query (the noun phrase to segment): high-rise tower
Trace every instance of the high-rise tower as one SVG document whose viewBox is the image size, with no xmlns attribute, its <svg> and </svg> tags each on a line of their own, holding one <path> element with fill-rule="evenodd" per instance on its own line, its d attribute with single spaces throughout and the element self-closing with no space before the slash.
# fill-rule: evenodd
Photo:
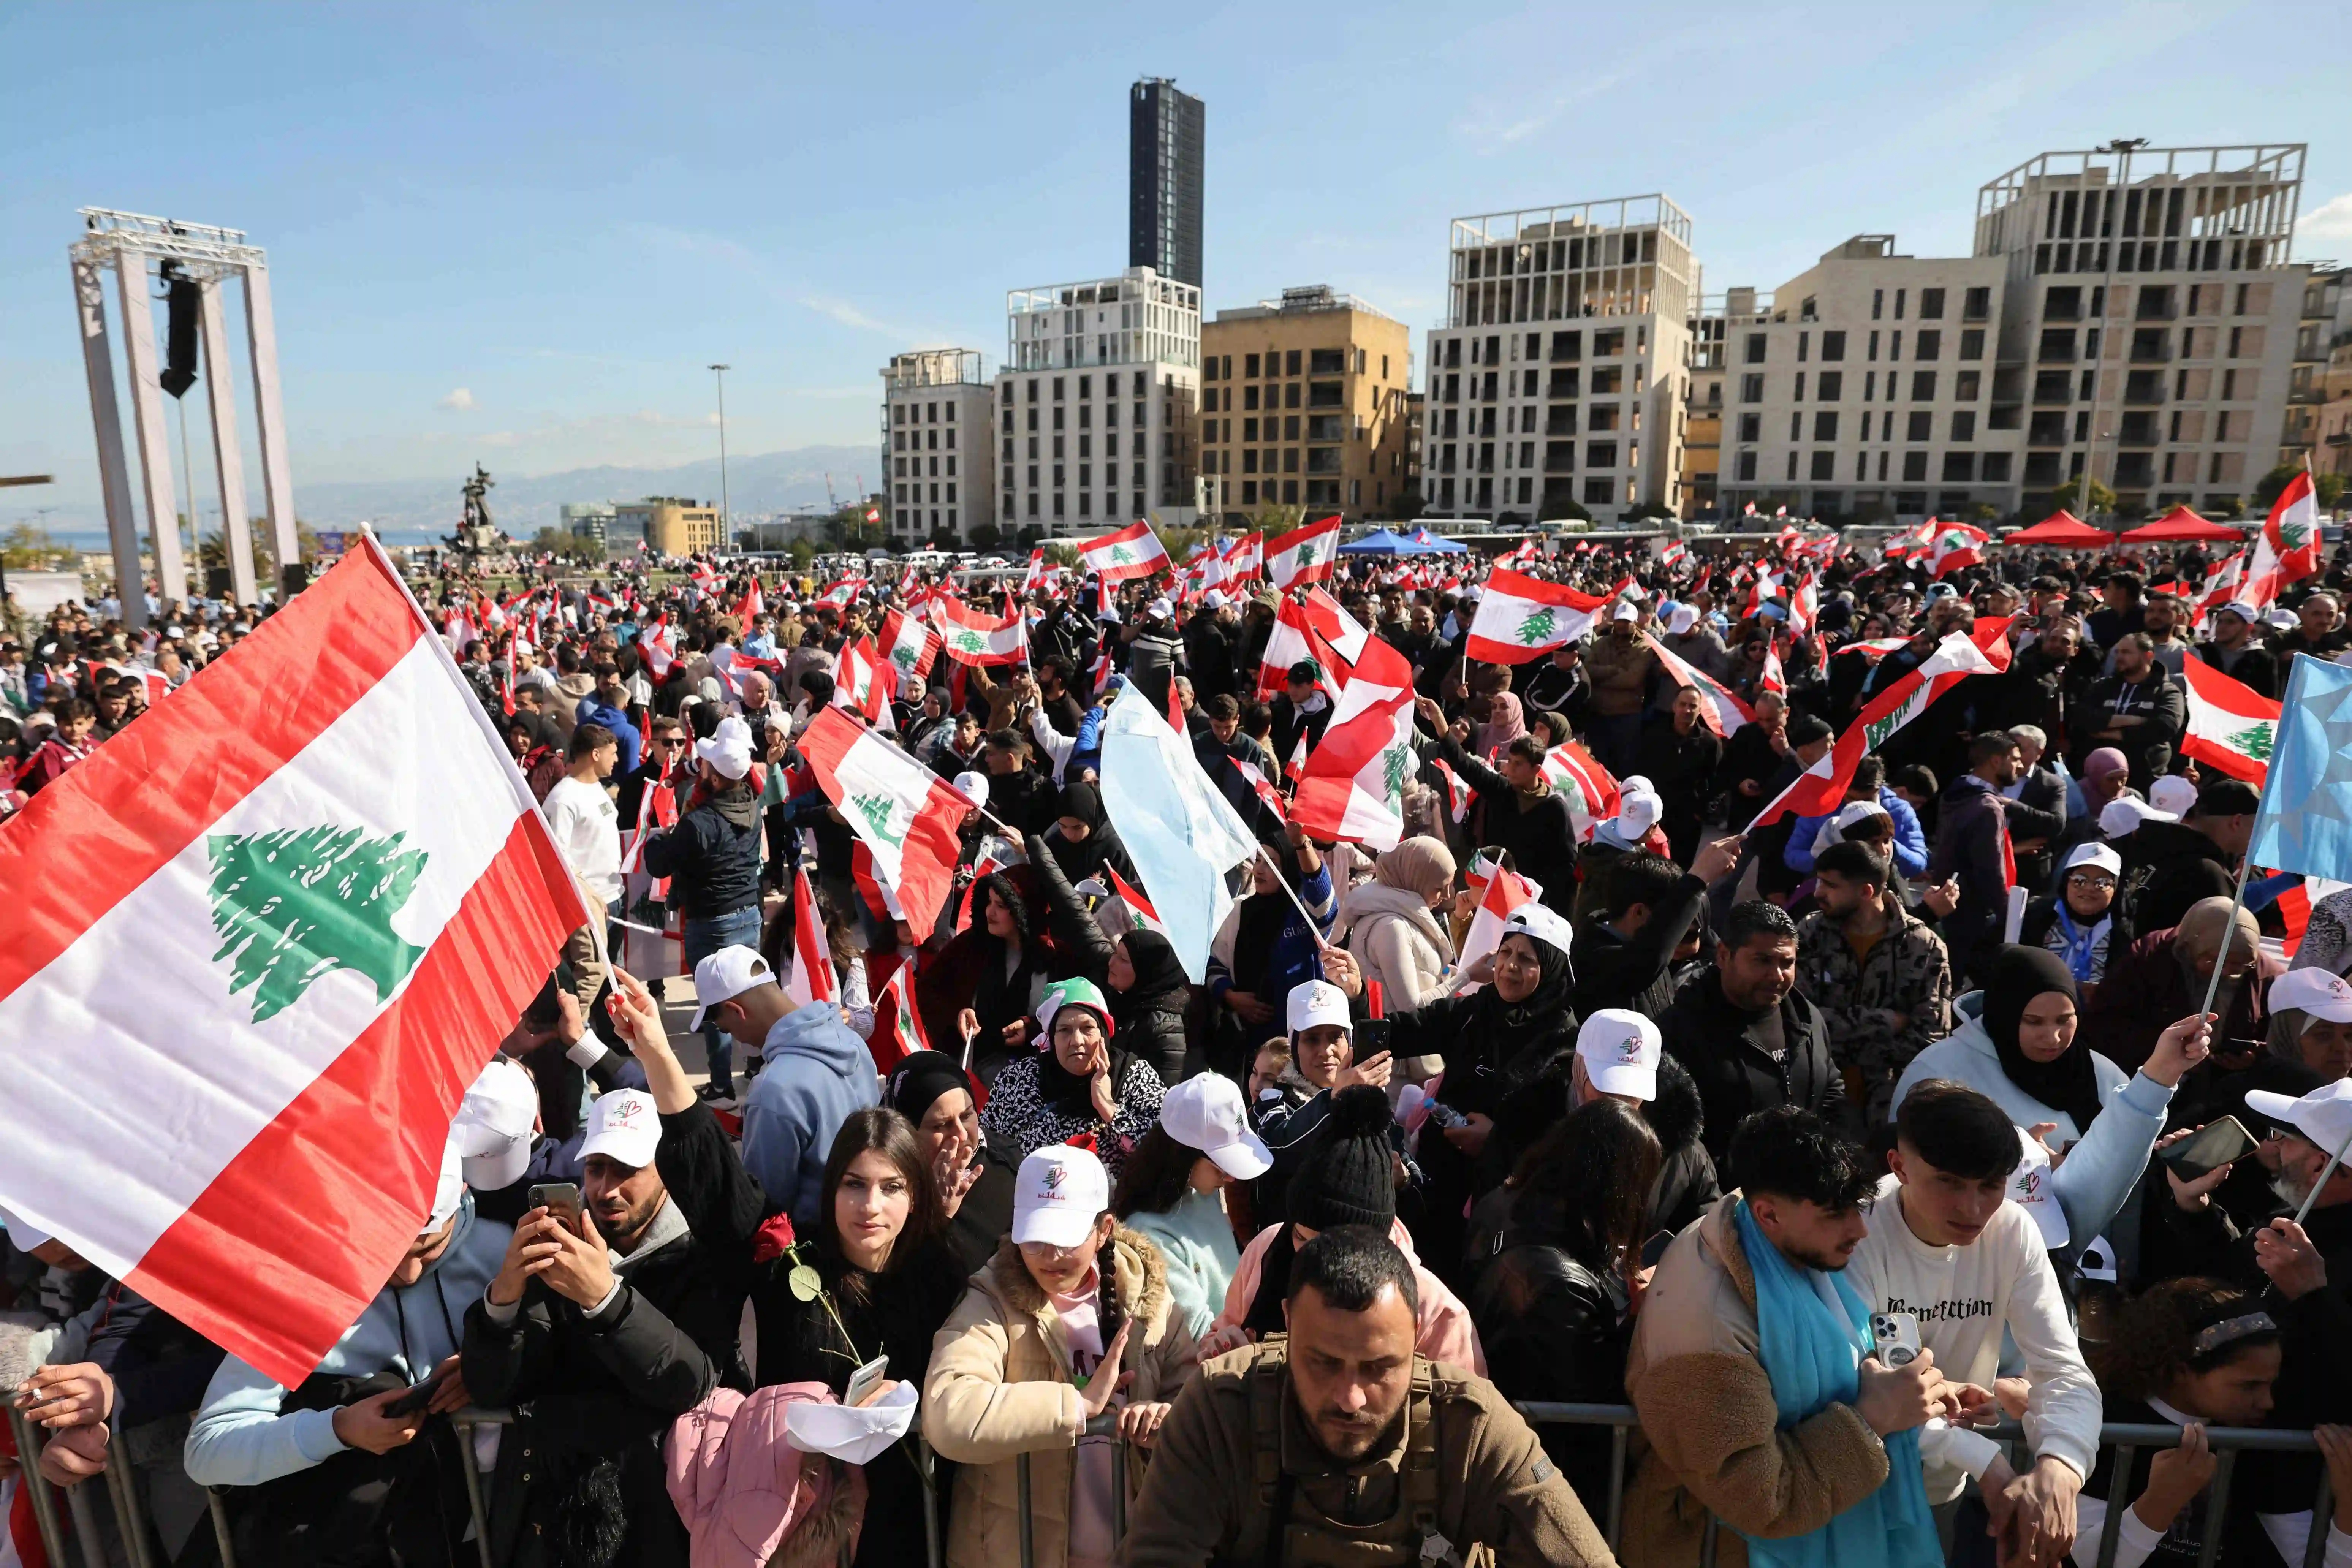
<svg viewBox="0 0 2352 1568">
<path fill-rule="evenodd" d="M 1198 288 L 1202 280 L 1202 253 L 1205 110 L 1202 100 L 1179 91 L 1170 79 L 1145 78 L 1135 83 L 1130 91 L 1130 185 L 1129 267 L 1150 267 L 1161 277 Z"/>
</svg>

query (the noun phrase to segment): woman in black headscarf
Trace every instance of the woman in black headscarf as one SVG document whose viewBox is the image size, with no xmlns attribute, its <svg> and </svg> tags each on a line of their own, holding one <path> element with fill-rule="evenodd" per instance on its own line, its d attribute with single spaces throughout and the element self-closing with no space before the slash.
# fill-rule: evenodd
<svg viewBox="0 0 2352 1568">
<path fill-rule="evenodd" d="M 1426 1214 L 1414 1237 L 1423 1261 L 1442 1275 L 1458 1270 L 1468 1205 L 1500 1183 L 1543 1131 L 1540 1097 L 1520 1093 L 1573 1050 L 1578 1022 L 1570 1005 L 1570 933 L 1566 920 L 1538 903 L 1513 912 L 1496 952 L 1472 965 L 1468 978 L 1481 983 L 1473 994 L 1444 997 L 1391 1021 L 1390 1058 L 1441 1056 L 1446 1065 L 1434 1100 L 1462 1115 L 1462 1124 L 1443 1129 L 1443 1139 L 1423 1134 L 1418 1145 Z"/>
<path fill-rule="evenodd" d="M 1118 1044 L 1110 1005 L 1098 988 L 1082 978 L 1070 978 L 1051 986 L 1038 1013 L 1046 1031 L 1045 1048 L 1009 1062 L 992 1087 L 982 1126 L 1008 1160 L 1021 1160 L 1038 1149 L 1085 1136 L 1116 1183 L 1129 1151 L 1157 1123 L 1165 1087 L 1150 1065 Z"/>
<path fill-rule="evenodd" d="M 1106 973 L 1119 1042 L 1129 1052 L 1152 1064 L 1164 1083 L 1172 1084 L 1184 1078 L 1188 1043 L 1184 1014 L 1191 996 L 1190 983 L 1169 939 L 1159 931 L 1139 928 L 1129 931 L 1116 941 Z"/>
<path fill-rule="evenodd" d="M 971 1081 L 954 1058 L 935 1050 L 910 1053 L 890 1072 L 884 1100 L 911 1123 L 933 1172 L 936 1190 L 947 1220 L 946 1240 L 967 1276 L 995 1255 L 1012 1223 L 1017 1163 L 989 1144 L 982 1132 Z"/>
<path fill-rule="evenodd" d="M 1075 781 L 1062 787 L 1055 823 L 1043 837 L 1057 866 L 1073 884 L 1101 875 L 1106 865 L 1133 886 L 1140 878 L 1117 832 L 1109 823 L 1096 785 Z"/>
<path fill-rule="evenodd" d="M 1959 1082 L 1991 1098 L 2020 1129 L 2049 1124 L 2042 1141 L 2053 1152 L 2064 1155 L 2051 1182 L 2075 1243 L 2104 1234 L 2130 1194 L 2164 1126 L 2168 1108 L 2183 1074 L 2209 1053 L 2210 1016 L 2193 1016 L 2167 1027 L 2140 1073 L 2132 1077 L 2077 1037 L 2079 1002 L 2076 984 L 2063 958 L 2045 950 L 2010 943 L 1999 949 L 1985 990 L 1958 998 L 1953 1010 L 1962 1022 L 1955 1033 L 1920 1051 L 1896 1084 L 1889 1115 L 1916 1086 L 1934 1079 Z"/>
</svg>

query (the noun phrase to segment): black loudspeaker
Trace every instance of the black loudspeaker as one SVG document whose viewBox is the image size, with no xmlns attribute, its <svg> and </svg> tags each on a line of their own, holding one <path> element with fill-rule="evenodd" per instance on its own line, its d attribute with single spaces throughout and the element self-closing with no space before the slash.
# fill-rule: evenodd
<svg viewBox="0 0 2352 1568">
<path fill-rule="evenodd" d="M 232 589 L 232 577 L 230 569 L 224 566 L 206 568 L 205 593 L 208 597 L 217 600 L 225 600 L 230 596 Z"/>
<path fill-rule="evenodd" d="M 163 276 L 167 288 L 167 331 L 165 363 L 159 379 L 162 389 L 176 399 L 183 396 L 197 379 L 198 340 L 201 292 L 198 282 L 181 274 L 174 263 L 163 263 Z"/>
</svg>

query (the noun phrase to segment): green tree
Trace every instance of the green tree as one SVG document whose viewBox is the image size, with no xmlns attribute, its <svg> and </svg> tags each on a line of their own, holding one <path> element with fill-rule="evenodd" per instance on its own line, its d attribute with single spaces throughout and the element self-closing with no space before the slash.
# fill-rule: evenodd
<svg viewBox="0 0 2352 1568">
<path fill-rule="evenodd" d="M 2115 511 L 2116 504 L 2116 492 L 2106 485 L 2094 479 L 2089 481 L 2089 496 L 2087 507 L 2077 504 L 2082 493 L 2082 480 L 2071 479 L 2052 492 L 2053 505 L 2079 516 Z"/>
<path fill-rule="evenodd" d="M 606 557 L 605 551 L 592 536 L 583 535 L 557 527 L 541 527 L 537 532 L 532 542 L 533 548 L 552 554 L 562 561 L 587 563 L 602 563 Z"/>
<path fill-rule="evenodd" d="M 972 529 L 970 537 L 970 542 L 978 549 L 984 550 L 995 547 L 1003 536 L 996 525 L 985 523 Z"/>
<path fill-rule="evenodd" d="M 1064 542 L 1047 542 L 1042 545 L 1045 563 L 1055 567 L 1076 568 L 1080 564 L 1080 554 L 1076 546 Z"/>
<path fill-rule="evenodd" d="M 0 563 L 16 570 L 46 570 L 75 552 L 57 540 L 44 528 L 33 523 L 20 523 L 11 528 L 0 542 Z"/>
<path fill-rule="evenodd" d="M 393 929 L 392 919 L 405 905 L 428 858 L 424 850 L 404 847 L 404 833 L 379 838 L 354 827 L 318 826 L 248 835 L 210 836 L 212 923 L 222 942 L 213 958 L 232 961 L 230 993 L 252 990 L 253 1022 L 261 1024 L 298 1001 L 314 981 L 333 968 L 350 969 L 373 984 L 378 1001 L 387 1000 L 425 952 L 405 941 Z"/>
<path fill-rule="evenodd" d="M 1305 512 L 1301 507 L 1281 505 L 1270 502 L 1262 504 L 1248 514 L 1251 528 L 1263 532 L 1267 538 L 1299 528 L 1305 520 Z"/>
<path fill-rule="evenodd" d="M 1626 512 L 1624 521 L 1632 523 L 1653 520 L 1674 521 L 1676 514 L 1669 508 L 1661 503 L 1654 501 L 1644 501 L 1632 508 Z"/>
<path fill-rule="evenodd" d="M 2001 515 L 1999 508 L 1991 503 L 1979 503 L 1970 510 L 1970 520 L 1980 525 L 1990 525 L 1998 521 Z"/>
<path fill-rule="evenodd" d="M 2267 472 L 2254 491 L 2254 508 L 2266 516 L 2286 486 L 2305 468 L 2300 462 L 2282 464 Z M 2346 477 L 2340 474 L 2315 472 L 2313 478 L 2315 499 L 2322 510 L 2333 510 L 2342 499 L 2347 486 Z"/>
<path fill-rule="evenodd" d="M 1385 508 L 1384 515 L 1389 521 L 1410 521 L 1418 518 L 1425 509 L 1427 503 L 1418 489 L 1409 489 L 1401 491 L 1395 499 Z"/>
<path fill-rule="evenodd" d="M 793 570 L 796 573 L 806 571 L 814 558 L 815 551 L 814 544 L 805 537 L 792 539 L 787 547 L 787 552 L 793 563 Z"/>
</svg>

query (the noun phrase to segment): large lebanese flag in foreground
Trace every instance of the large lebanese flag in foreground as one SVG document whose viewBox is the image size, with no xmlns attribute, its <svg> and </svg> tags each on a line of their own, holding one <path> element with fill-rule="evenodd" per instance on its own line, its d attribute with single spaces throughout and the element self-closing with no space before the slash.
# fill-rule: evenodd
<svg viewBox="0 0 2352 1568">
<path fill-rule="evenodd" d="M 2283 705 L 2278 700 L 2264 698 L 2191 652 L 2184 652 L 2182 671 L 2188 697 L 2187 730 L 2180 745 L 2182 753 L 2231 776 L 2263 784 Z"/>
<path fill-rule="evenodd" d="M 1292 817 L 1311 834 L 1365 845 L 1381 853 L 1395 847 L 1402 835 L 1402 792 L 1419 770 L 1419 758 L 1412 746 L 1414 693 L 1410 665 L 1387 643 L 1375 638 L 1365 644 L 1364 656 L 1348 682 L 1321 742 L 1312 750 L 1296 790 Z"/>
<path fill-rule="evenodd" d="M 375 1295 L 428 1214 L 451 1121 L 464 1092 L 541 984 L 584 906 L 522 779 L 448 654 L 372 537 L 243 642 L 47 789 L 0 834 L 0 1069 L 12 1101 L 11 1130 L 0 1142 L 0 1202 L 285 1386 L 298 1385 Z"/>
</svg>

